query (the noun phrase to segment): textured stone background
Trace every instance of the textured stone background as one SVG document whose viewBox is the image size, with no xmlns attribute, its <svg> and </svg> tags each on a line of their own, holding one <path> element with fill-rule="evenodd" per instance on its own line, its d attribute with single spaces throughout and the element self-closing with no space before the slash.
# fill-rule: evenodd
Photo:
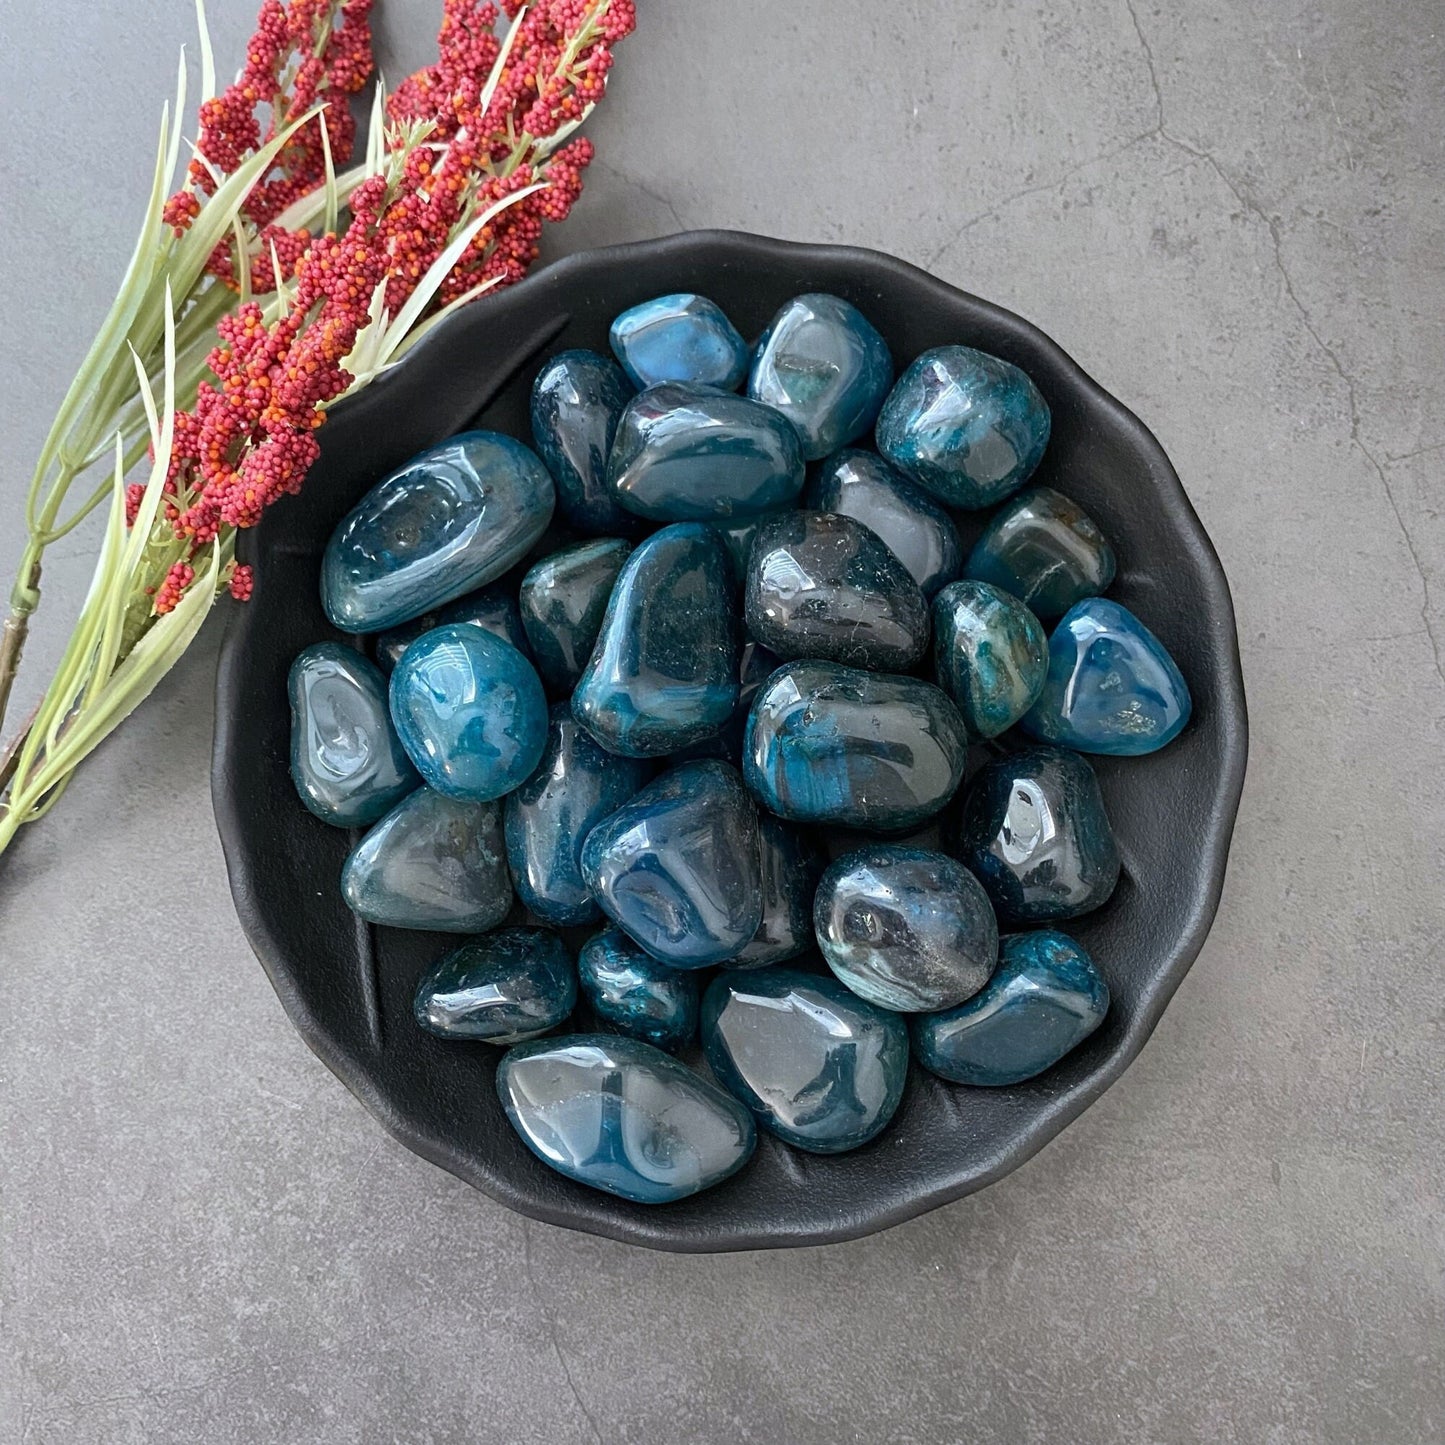
<svg viewBox="0 0 1445 1445">
<path fill-rule="evenodd" d="M 1251 768 L 1225 897 L 1212 937 L 1144 1055 L 1107 1097 L 1031 1163 L 985 1193 L 880 1237 L 826 1250 L 710 1259 L 670 1258 L 524 1223 L 391 1143 L 295 1037 L 241 937 L 224 879 L 207 790 L 213 633 L 0 870 L 0 1439 L 26 1442 L 739 1441 L 1421 1441 L 1445 1438 L 1441 967 L 1445 944 L 1445 521 L 1441 517 L 1445 348 L 1445 49 L 1436 5 L 1339 0 L 894 3 L 644 0 L 594 132 L 602 157 L 561 244 L 570 248 L 712 224 L 880 246 L 1037 321 L 1157 431 L 1216 541 L 1235 589 L 1253 722 Z M 192 19 L 184 0 L 0 0 L 4 110 L 0 562 L 9 577 L 23 476 L 129 251 L 158 108 Z M 438 0 L 381 0 L 383 64 L 393 77 L 425 59 Z M 52 659 L 88 572 L 86 537 L 58 548 L 36 660 Z M 239 55 L 251 0 L 213 0 L 218 53 Z"/>
</svg>

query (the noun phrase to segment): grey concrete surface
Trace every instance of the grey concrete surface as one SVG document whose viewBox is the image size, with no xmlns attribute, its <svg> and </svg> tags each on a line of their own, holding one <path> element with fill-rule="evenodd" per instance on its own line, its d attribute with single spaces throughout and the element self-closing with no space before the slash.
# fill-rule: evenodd
<svg viewBox="0 0 1445 1445">
<path fill-rule="evenodd" d="M 879 246 L 1036 320 L 1157 430 L 1217 543 L 1235 587 L 1253 722 L 1251 769 L 1224 900 L 1211 939 L 1140 1061 L 1107 1097 L 1030 1164 L 975 1198 L 859 1244 L 778 1255 L 675 1259 L 525 1223 L 395 1146 L 294 1036 L 233 920 L 207 793 L 215 637 L 208 637 L 0 870 L 0 1440 L 40 1442 L 1026 1442 L 1405 1442 L 1445 1440 L 1445 1215 L 1442 1211 L 1442 956 L 1445 952 L 1445 516 L 1444 44 L 1437 5 L 1341 0 L 862 2 L 646 0 L 594 129 L 601 159 L 557 250 L 711 224 Z M 23 476 L 128 251 L 157 111 L 192 21 L 184 0 L 0 0 L 4 55 L 0 562 L 9 576 Z M 379 0 L 384 68 L 397 76 L 426 56 L 438 0 Z M 94 539 L 58 548 L 33 658 L 53 661 Z M 251 0 L 212 0 L 218 51 L 238 57 Z"/>
</svg>

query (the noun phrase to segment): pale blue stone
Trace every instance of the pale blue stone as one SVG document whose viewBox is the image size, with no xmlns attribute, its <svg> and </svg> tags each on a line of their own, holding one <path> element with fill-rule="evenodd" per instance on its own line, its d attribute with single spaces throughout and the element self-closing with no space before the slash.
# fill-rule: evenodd
<svg viewBox="0 0 1445 1445">
<path fill-rule="evenodd" d="M 689 293 L 665 295 L 627 309 L 612 322 L 609 338 L 612 349 L 633 383 L 641 390 L 667 382 L 686 382 L 733 391 L 740 385 L 747 371 L 749 355 L 747 344 L 719 307 L 705 297 Z"/>
</svg>

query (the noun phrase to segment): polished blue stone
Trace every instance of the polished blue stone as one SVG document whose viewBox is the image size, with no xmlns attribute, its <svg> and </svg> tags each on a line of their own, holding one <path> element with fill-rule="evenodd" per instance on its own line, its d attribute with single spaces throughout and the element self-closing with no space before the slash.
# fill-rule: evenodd
<svg viewBox="0 0 1445 1445">
<path fill-rule="evenodd" d="M 759 689 L 750 714 L 743 755 L 744 774 L 749 788 L 768 811 L 795 821 L 895 832 L 916 826 L 946 806 L 962 778 L 967 752 L 965 729 L 955 706 L 939 688 L 914 677 L 870 673 L 823 660 L 786 663 Z"/>
<path fill-rule="evenodd" d="M 342 894 L 350 907 L 369 922 L 395 927 L 461 933 L 483 932 L 501 923 L 512 906 L 513 896 L 507 870 L 500 807 L 495 803 L 453 799 L 423 786 L 402 801 L 363 837 L 346 860 L 341 877 Z"/>
<path fill-rule="evenodd" d="M 592 654 L 572 697 L 573 714 L 607 750 L 626 756 L 660 757 L 711 737 L 728 722 L 737 700 L 740 630 L 728 556 L 720 537 L 709 527 L 696 523 L 668 526 L 649 537 L 629 556 L 614 586 Z"/>
<path fill-rule="evenodd" d="M 893 363 L 885 339 L 853 305 L 831 294 L 813 293 L 792 298 L 776 314 L 757 345 L 748 383 L 748 396 L 780 411 L 798 430 L 807 459 L 816 460 L 862 436 L 871 428 L 893 381 Z"/>
<path fill-rule="evenodd" d="M 509 1045 L 540 1036 L 564 1022 L 570 1015 L 577 999 L 577 971 L 561 937 L 548 929 L 512 926 L 466 941 L 443 957 L 422 979 L 415 992 L 413 1009 L 416 1022 L 426 1031 L 442 1037 Z"/>
<path fill-rule="evenodd" d="M 545 922 L 565 927 L 595 921 L 602 915 L 582 875 L 580 860 L 583 843 L 593 827 L 618 809 L 645 785 L 650 771 L 647 763 L 613 756 L 598 746 L 573 718 L 566 703 L 559 703 L 552 709 L 544 752 L 536 771 L 505 799 L 504 816 L 508 861 L 516 891 L 524 906 Z"/>
<path fill-rule="evenodd" d="M 1038 700 L 1022 720 L 1022 728 L 1036 739 L 1085 752 L 1121 756 L 1137 756 L 1157 751 L 1178 736 L 1189 720 L 1193 705 L 1187 683 L 1166 648 L 1131 611 L 1107 598 L 1088 598 L 1069 609 L 1050 637 L 1047 677 Z"/>
<path fill-rule="evenodd" d="M 669 382 L 685 382 L 733 391 L 739 387 L 747 371 L 749 356 L 747 344 L 719 307 L 706 297 L 688 293 L 665 295 L 629 308 L 617 316 L 610 327 L 609 342 L 621 365 L 639 390 Z"/>
<path fill-rule="evenodd" d="M 1120 872 L 1120 856 L 1093 769 L 1080 755 L 1051 747 L 1033 747 L 987 762 L 968 783 L 959 816 L 954 853 L 983 883 L 1001 919 L 1007 922 L 1042 922 L 1071 918 L 1099 907 L 1111 896 Z"/>
<path fill-rule="evenodd" d="M 779 963 L 795 958 L 813 947 L 813 898 L 824 869 L 824 859 L 808 834 L 768 814 L 759 815 L 759 853 L 763 908 L 762 918 L 754 937 L 730 962 L 731 966 L 751 969 Z"/>
<path fill-rule="evenodd" d="M 318 643 L 300 652 L 287 677 L 291 717 L 290 770 L 296 789 L 306 807 L 324 822 L 344 828 L 372 824 L 421 782 L 394 732 L 388 708 L 385 678 L 376 666 L 351 648 L 335 643 Z"/>
<path fill-rule="evenodd" d="M 1030 477 L 1043 455 L 1050 433 L 1050 412 L 1046 402 L 1028 375 L 1011 363 L 964 345 L 938 347 L 919 356 L 899 379 L 881 410 L 876 433 L 879 451 L 928 492 L 949 506 L 967 509 L 985 508 L 1007 497 Z"/>
<path fill-rule="evenodd" d="M 586 941 L 578 957 L 578 971 L 581 989 L 600 1021 L 620 1032 L 673 1052 L 690 1045 L 696 1036 L 699 1007 L 698 973 L 678 970 L 655 960 L 617 928 L 609 928 Z"/>
<path fill-rule="evenodd" d="M 705 967 L 736 956 L 756 934 L 763 912 L 756 810 L 734 768 L 717 760 L 702 760 L 669 770 L 591 831 L 582 848 L 582 876 L 608 916 L 654 957 L 677 968 Z"/>
<path fill-rule="evenodd" d="M 1016 598 L 988 584 L 963 579 L 946 586 L 933 602 L 933 661 L 936 680 L 956 703 L 972 740 L 992 738 L 1008 729 L 1028 711 L 1044 687 L 1048 653 L 1047 636 L 1035 615 Z"/>
<path fill-rule="evenodd" d="M 816 894 L 813 918 L 818 945 L 833 974 L 854 993 L 880 1007 L 901 1012 L 929 1011 L 956 1006 L 985 985 L 997 959 L 999 934 L 993 908 L 977 879 L 961 864 L 941 852 L 895 844 L 875 844 L 837 859 L 823 876 Z"/>
<path fill-rule="evenodd" d="M 1041 931 L 1005 936 L 997 969 L 986 987 L 960 1007 L 910 1020 L 914 1052 L 923 1066 L 948 1081 L 977 1086 L 1003 1086 L 1023 1082 L 1049 1068 L 1096 1030 L 1109 1008 L 1109 987 L 1083 947 L 1059 932 Z"/>
<path fill-rule="evenodd" d="M 758 532 L 751 550 L 744 591 L 744 615 L 751 635 L 781 658 L 829 659 L 854 666 L 887 671 L 906 671 L 927 649 L 930 611 L 923 593 L 898 558 L 877 535 L 851 517 L 815 511 L 791 511 L 770 518 Z"/>
<path fill-rule="evenodd" d="M 422 636 L 407 649 L 390 677 L 390 703 L 393 720 L 406 751 L 428 785 L 453 797 L 483 799 L 499 798 L 521 784 L 538 765 L 547 736 L 547 702 L 534 667 L 515 648 L 479 628 L 465 624 L 448 624 Z"/>
<path fill-rule="evenodd" d="M 447 623 L 466 623 L 479 627 L 515 647 L 526 656 L 530 650 L 513 589 L 499 582 L 451 602 L 437 610 L 378 634 L 374 641 L 375 660 L 385 673 L 390 674 L 408 646 L 426 632 Z"/>
<path fill-rule="evenodd" d="M 641 393 L 628 404 L 618 427 L 608 465 L 609 486 L 622 509 L 656 521 L 727 520 L 792 505 L 801 491 L 806 473 L 797 434 L 779 413 L 741 396 L 682 383 L 668 383 Z"/>
<path fill-rule="evenodd" d="M 419 616 L 498 577 L 522 558 L 546 529 L 556 499 L 552 479 L 538 457 L 522 443 L 495 432 L 475 431 L 458 435 L 422 453 L 374 486 L 338 525 L 327 544 L 321 567 L 321 596 L 327 616 L 338 629 L 350 632 L 380 631 Z"/>
<path fill-rule="evenodd" d="M 520 1044 L 504 1055 L 497 1069 L 496 1086 L 507 1117 L 525 1144 L 546 1164 L 582 1184 L 646 1205 L 672 1202 L 716 1185 L 740 1169 L 753 1154 L 757 1136 L 751 1116 L 738 1102 L 664 1052 L 637 1038 L 587 1033 Z"/>
<path fill-rule="evenodd" d="M 520 613 L 537 667 L 547 687 L 556 694 L 569 695 L 585 668 L 598 635 L 614 584 L 632 548 L 626 540 L 598 537 L 550 554 L 531 568 L 522 579 L 519 595 Z"/>
<path fill-rule="evenodd" d="M 1039 486 L 1017 496 L 995 514 L 971 550 L 964 569 L 967 576 L 987 582 L 1022 600 L 1041 620 L 1053 621 L 1082 599 L 1105 592 L 1115 577 L 1116 561 L 1113 549 L 1097 525 L 1077 503 L 1048 487 Z"/>
<path fill-rule="evenodd" d="M 929 599 L 943 586 L 960 575 L 963 564 L 962 544 L 955 522 L 936 501 L 884 459 L 873 453 L 848 447 L 825 460 L 806 491 L 806 505 L 816 510 L 851 516 L 881 538 L 902 563 Z"/>
<path fill-rule="evenodd" d="M 702 1034 L 708 1061 L 720 1083 L 751 1109 L 759 1125 L 796 1148 L 830 1155 L 854 1149 L 876 1136 L 894 1116 L 903 1093 L 909 1059 L 907 1028 L 901 1016 L 872 1007 L 831 978 L 782 967 L 721 974 L 708 988 L 702 1004 Z"/>
</svg>

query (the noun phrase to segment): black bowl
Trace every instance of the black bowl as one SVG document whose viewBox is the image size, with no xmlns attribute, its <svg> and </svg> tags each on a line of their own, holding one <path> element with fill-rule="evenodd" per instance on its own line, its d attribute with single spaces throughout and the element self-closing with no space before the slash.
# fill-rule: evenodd
<svg viewBox="0 0 1445 1445">
<path fill-rule="evenodd" d="M 1231 599 L 1221 565 L 1166 456 L 1151 433 L 1038 329 L 901 261 L 873 252 L 706 231 L 581 254 L 450 318 L 401 366 L 339 409 L 320 434 L 323 454 L 300 496 L 277 507 L 243 540 L 242 557 L 260 564 L 254 600 L 232 609 L 219 667 L 212 795 L 239 918 L 285 1009 L 309 1045 L 402 1143 L 507 1205 L 535 1218 L 657 1248 L 702 1252 L 847 1240 L 897 1223 L 985 1186 L 1017 1167 L 1101 1094 L 1136 1056 L 1203 943 L 1217 904 L 1245 768 L 1247 724 Z M 507 1124 L 492 1087 L 499 1050 L 439 1041 L 414 1026 L 409 1001 L 418 978 L 448 944 L 445 935 L 372 929 L 344 907 L 337 878 L 355 836 L 323 825 L 301 806 L 288 775 L 287 669 L 300 648 L 335 634 L 318 605 L 319 558 L 336 521 L 372 483 L 415 452 L 474 422 L 527 438 L 530 380 L 548 355 L 578 345 L 606 351 L 609 320 L 628 305 L 684 289 L 713 297 L 745 334 L 756 335 L 783 301 L 800 292 L 826 290 L 851 300 L 880 328 L 900 365 L 931 346 L 963 342 L 1014 361 L 1032 376 L 1052 407 L 1053 435 L 1037 478 L 1080 500 L 1117 546 L 1122 571 L 1111 594 L 1137 612 L 1174 654 L 1194 694 L 1194 720 L 1176 743 L 1146 758 L 1094 760 L 1123 854 L 1123 876 L 1109 904 L 1068 928 L 1101 964 L 1114 999 L 1104 1026 L 1057 1067 L 1023 1085 L 995 1090 L 950 1086 L 914 1067 L 897 1117 L 873 1144 L 838 1158 L 803 1155 L 764 1135 L 751 1165 L 716 1189 L 665 1207 L 635 1205 L 566 1181 L 532 1156 Z"/>
</svg>

